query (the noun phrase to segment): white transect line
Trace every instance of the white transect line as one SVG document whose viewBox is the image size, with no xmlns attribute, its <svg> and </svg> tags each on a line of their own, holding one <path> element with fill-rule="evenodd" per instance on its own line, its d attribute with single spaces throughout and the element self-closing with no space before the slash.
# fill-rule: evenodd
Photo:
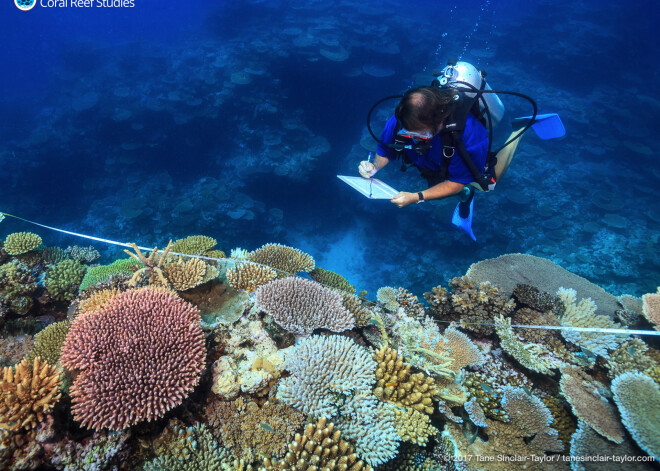
<svg viewBox="0 0 660 471">
<path fill-rule="evenodd" d="M 558 326 L 520 325 L 486 323 L 465 323 L 465 325 L 482 325 L 520 328 L 552 330 L 568 330 L 580 332 L 605 333 L 610 334 L 635 335 L 645 335 L 656 336 L 660 335 L 660 331 L 599 328 L 586 328 L 580 327 Z M 23 218 L 6 213 L 0 211 L 0 215 L 11 217 L 40 227 L 74 236 L 114 245 L 132 248 L 130 244 L 68 231 L 34 222 Z M 192 258 L 196 258 L 217 261 L 232 261 L 240 263 L 253 263 L 270 268 L 283 273 L 293 276 L 295 275 L 269 266 L 253 262 L 228 258 L 215 258 L 198 255 L 183 254 L 174 252 L 169 252 L 169 254 Z M 139 250 L 152 251 L 152 248 L 138 246 Z M 163 252 L 163 250 L 158 250 L 158 252 Z"/>
</svg>

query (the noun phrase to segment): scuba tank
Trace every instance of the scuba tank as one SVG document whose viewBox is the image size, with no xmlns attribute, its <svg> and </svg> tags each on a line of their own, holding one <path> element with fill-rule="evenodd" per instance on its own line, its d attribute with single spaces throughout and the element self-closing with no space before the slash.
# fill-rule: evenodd
<svg viewBox="0 0 660 471">
<path fill-rule="evenodd" d="M 461 89 L 467 97 L 473 98 L 477 93 L 466 91 L 466 87 L 478 90 L 483 90 L 492 91 L 491 87 L 486 83 L 485 77 L 485 73 L 479 71 L 476 67 L 469 63 L 461 61 L 450 60 L 447 66 L 440 71 L 434 71 L 433 75 L 437 78 L 433 81 L 433 85 L 445 88 L 449 87 L 454 88 Z M 481 113 L 490 112 L 491 125 L 494 127 L 502 120 L 505 110 L 504 106 L 499 97 L 494 93 L 483 93 L 478 101 Z"/>
</svg>

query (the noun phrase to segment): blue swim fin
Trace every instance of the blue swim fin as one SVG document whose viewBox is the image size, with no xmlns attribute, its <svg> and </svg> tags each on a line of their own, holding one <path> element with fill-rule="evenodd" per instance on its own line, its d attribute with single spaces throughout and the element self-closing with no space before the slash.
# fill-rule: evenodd
<svg viewBox="0 0 660 471">
<path fill-rule="evenodd" d="M 545 140 L 562 137 L 566 134 L 565 128 L 558 114 L 556 113 L 551 113 L 549 114 L 538 114 L 534 122 L 531 127 L 541 139 Z M 514 128 L 518 125 L 525 125 L 527 121 L 531 119 L 531 116 L 515 118 L 512 123 Z"/>
<path fill-rule="evenodd" d="M 472 198 L 470 202 L 469 209 L 469 213 L 466 218 L 461 217 L 460 212 L 460 208 L 461 202 L 457 205 L 452 218 L 452 224 L 464 230 L 472 239 L 472 240 L 476 241 L 476 238 L 471 228 L 473 215 L 473 210 L 474 198 Z"/>
</svg>

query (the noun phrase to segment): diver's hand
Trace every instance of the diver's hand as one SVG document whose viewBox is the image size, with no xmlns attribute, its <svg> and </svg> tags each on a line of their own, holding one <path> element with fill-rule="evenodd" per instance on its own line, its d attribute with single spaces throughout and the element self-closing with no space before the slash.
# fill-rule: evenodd
<svg viewBox="0 0 660 471">
<path fill-rule="evenodd" d="M 372 178 L 378 171 L 378 167 L 371 162 L 367 161 L 362 161 L 359 165 L 359 174 L 364 178 Z"/>
<path fill-rule="evenodd" d="M 400 192 L 389 201 L 395 204 L 400 208 L 401 208 L 413 203 L 417 203 L 419 201 L 419 197 L 416 193 L 404 192 Z"/>
</svg>

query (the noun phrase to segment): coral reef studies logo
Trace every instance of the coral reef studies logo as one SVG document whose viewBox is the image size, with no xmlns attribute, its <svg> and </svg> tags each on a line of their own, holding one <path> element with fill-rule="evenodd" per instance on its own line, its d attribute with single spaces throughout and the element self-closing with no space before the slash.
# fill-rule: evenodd
<svg viewBox="0 0 660 471">
<path fill-rule="evenodd" d="M 36 0 L 14 0 L 14 2 L 16 6 L 19 10 L 26 11 L 30 10 L 36 6 L 37 2 Z"/>
</svg>

